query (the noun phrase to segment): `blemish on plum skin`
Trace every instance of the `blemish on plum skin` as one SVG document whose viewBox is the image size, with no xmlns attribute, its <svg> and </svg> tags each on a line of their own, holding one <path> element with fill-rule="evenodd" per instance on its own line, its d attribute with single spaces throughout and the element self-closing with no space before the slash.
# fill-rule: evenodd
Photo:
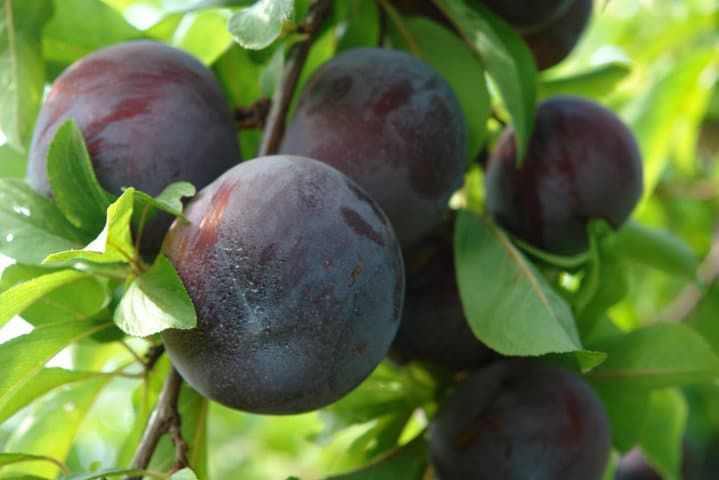
<svg viewBox="0 0 719 480">
<path fill-rule="evenodd" d="M 340 210 L 343 217 L 347 225 L 356 233 L 373 241 L 379 245 L 384 246 L 386 245 L 385 239 L 368 224 L 356 211 L 346 207 L 342 207 Z"/>
<path fill-rule="evenodd" d="M 193 243 L 193 248 L 197 248 L 201 251 L 212 251 L 217 240 L 217 232 L 231 198 L 234 189 L 232 184 L 225 184 L 214 194 L 211 200 L 206 213 L 199 225 Z"/>
<path fill-rule="evenodd" d="M 365 340 L 360 342 L 353 346 L 352 351 L 355 356 L 360 356 L 365 352 L 368 345 L 368 342 Z"/>
<path fill-rule="evenodd" d="M 352 283 L 355 283 L 357 280 L 362 270 L 361 265 L 358 263 L 353 270 L 351 274 L 352 278 Z"/>
</svg>

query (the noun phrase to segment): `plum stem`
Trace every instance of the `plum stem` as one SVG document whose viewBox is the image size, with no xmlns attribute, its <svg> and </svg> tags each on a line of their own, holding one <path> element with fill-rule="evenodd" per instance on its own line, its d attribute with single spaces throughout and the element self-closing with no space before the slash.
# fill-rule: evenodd
<svg viewBox="0 0 719 480">
<path fill-rule="evenodd" d="M 187 466 L 187 443 L 183 440 L 180 430 L 180 416 L 178 412 L 178 402 L 182 380 L 175 367 L 171 366 L 154 409 L 131 464 L 131 468 L 146 469 L 158 444 L 161 437 L 168 432 L 172 435 L 172 439 L 176 450 L 176 458 L 172 470 L 178 470 Z M 142 476 L 132 476 L 127 480 L 141 480 Z"/>
<path fill-rule="evenodd" d="M 302 32 L 307 35 L 305 39 L 294 44 L 287 59 L 284 72 L 275 92 L 265 125 L 259 150 L 259 156 L 274 155 L 278 150 L 284 133 L 286 116 L 303 67 L 311 46 L 318 34 L 321 26 L 330 15 L 333 4 L 333 0 L 312 0 L 307 15 L 301 24 Z"/>
</svg>

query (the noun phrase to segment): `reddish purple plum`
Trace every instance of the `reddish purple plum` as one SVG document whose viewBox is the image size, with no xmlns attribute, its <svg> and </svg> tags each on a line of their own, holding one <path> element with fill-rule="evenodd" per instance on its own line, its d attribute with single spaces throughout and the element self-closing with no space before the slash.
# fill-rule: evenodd
<svg viewBox="0 0 719 480">
<path fill-rule="evenodd" d="M 572 255 L 584 252 L 588 248 L 587 223 L 592 219 L 601 218 L 617 230 L 630 215 L 642 195 L 643 175 L 641 155 L 636 141 L 630 129 L 610 110 L 591 101 L 577 97 L 555 97 L 540 104 L 537 109 L 534 129 L 531 135 L 525 159 L 521 166 L 517 167 L 517 152 L 514 131 L 511 126 L 504 131 L 489 159 L 485 176 L 487 209 L 502 226 L 529 244 L 555 254 Z"/>
<path fill-rule="evenodd" d="M 608 461 L 611 447 L 611 437 L 608 417 L 601 402 L 592 389 L 578 375 L 551 365 L 529 360 L 513 360 L 495 363 L 475 373 L 458 386 L 454 392 L 443 401 L 429 429 L 429 448 L 432 465 L 439 480 L 471 479 L 476 480 L 524 480 L 528 479 L 601 480 Z"/>
<path fill-rule="evenodd" d="M 341 398 L 364 380 L 386 355 L 400 322 L 404 289 L 404 272 L 400 248 L 388 219 L 367 193 L 339 171 L 319 161 L 295 156 L 270 156 L 247 161 L 231 169 L 201 191 L 184 210 L 188 221 L 176 219 L 162 248 L 178 272 L 196 308 L 199 322 L 194 330 L 165 330 L 161 336 L 174 365 L 185 379 L 202 394 L 229 407 L 256 413 L 289 414 L 315 410 Z"/>
<path fill-rule="evenodd" d="M 122 187 L 132 186 L 151 195 L 157 195 L 171 182 L 188 181 L 200 189 L 241 160 L 237 137 L 227 102 L 218 82 L 209 69 L 191 55 L 168 45 L 152 41 L 130 41 L 100 49 L 77 61 L 61 74 L 53 84 L 37 120 L 30 149 L 26 181 L 38 192 L 46 196 L 51 195 L 46 172 L 46 153 L 58 127 L 70 118 L 76 121 L 85 139 L 99 183 L 112 194 L 120 194 Z M 172 220 L 169 215 L 159 215 L 143 232 L 143 250 L 156 253 Z"/>
<path fill-rule="evenodd" d="M 390 219 L 404 248 L 412 245 L 439 224 L 452 193 L 462 185 L 466 158 L 466 128 L 460 107 L 452 90 L 441 76 L 424 63 L 405 53 L 395 50 L 379 48 L 360 48 L 347 51 L 333 58 L 314 73 L 300 94 L 296 110 L 286 132 L 280 153 L 303 155 L 328 163 L 355 180 L 375 199 Z"/>
</svg>

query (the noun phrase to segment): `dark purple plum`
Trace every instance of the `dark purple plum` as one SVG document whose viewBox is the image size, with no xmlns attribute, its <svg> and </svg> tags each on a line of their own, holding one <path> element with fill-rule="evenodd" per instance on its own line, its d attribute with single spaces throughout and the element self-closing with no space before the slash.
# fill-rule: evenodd
<svg viewBox="0 0 719 480">
<path fill-rule="evenodd" d="M 46 156 L 49 145 L 58 127 L 68 119 L 75 119 L 85 139 L 99 183 L 112 194 L 120 194 L 122 187 L 132 186 L 151 195 L 158 195 L 170 182 L 189 181 L 200 189 L 241 160 L 237 138 L 230 112 L 220 86 L 210 70 L 191 55 L 168 45 L 152 41 L 131 41 L 103 48 L 90 54 L 71 65 L 53 84 L 37 120 L 30 148 L 27 181 L 38 192 L 47 196 L 51 195 L 46 172 Z M 160 215 L 143 232 L 143 250 L 156 253 L 172 219 L 169 215 Z"/>
<path fill-rule="evenodd" d="M 196 308 L 199 323 L 194 330 L 167 330 L 161 335 L 171 359 L 183 377 L 202 394 L 229 407 L 257 413 L 288 414 L 314 410 L 341 398 L 367 377 L 387 353 L 400 321 L 404 291 L 404 273 L 401 252 L 390 222 L 367 193 L 336 169 L 315 160 L 290 156 L 271 156 L 240 163 L 203 189 L 184 211 L 189 222 L 178 219 L 170 229 L 162 248 L 178 272 Z"/>
<path fill-rule="evenodd" d="M 524 33 L 525 32 L 533 31 L 544 26 L 562 14 L 574 3 L 578 3 L 577 0 L 545 0 L 541 1 L 533 0 L 516 0 L 512 1 L 504 0 L 474 0 L 485 5 L 519 31 Z"/>
<path fill-rule="evenodd" d="M 617 465 L 614 480 L 662 480 L 661 476 L 648 462 L 642 451 L 638 448 L 634 448 L 621 457 Z"/>
<path fill-rule="evenodd" d="M 573 0 L 569 6 L 559 15 L 539 28 L 530 31 L 522 32 L 522 36 L 532 52 L 539 70 L 543 70 L 558 64 L 570 54 L 578 42 L 586 28 L 592 13 L 592 0 Z"/>
<path fill-rule="evenodd" d="M 525 480 L 529 479 L 594 480 L 601 479 L 608 461 L 611 447 L 609 422 L 603 405 L 591 388 L 577 375 L 548 364 L 527 360 L 515 360 L 495 363 L 475 373 L 458 386 L 452 394 L 444 400 L 430 426 L 429 448 L 432 465 L 439 480 L 471 479 L 476 480 Z"/>
<path fill-rule="evenodd" d="M 379 48 L 361 48 L 344 52 L 320 67 L 309 80 L 300 95 L 295 113 L 287 129 L 280 151 L 287 154 L 304 155 L 328 163 L 355 180 L 375 199 L 390 219 L 404 248 L 413 244 L 439 224 L 451 195 L 462 183 L 466 157 L 466 128 L 461 110 L 454 94 L 444 79 L 426 64 L 403 52 Z"/>
<path fill-rule="evenodd" d="M 509 126 L 503 133 L 490 157 L 485 174 L 486 204 L 488 210 L 501 225 L 521 239 L 541 249 L 560 255 L 574 255 L 586 250 L 588 243 L 586 228 L 588 221 L 595 218 L 604 219 L 617 230 L 630 215 L 642 194 L 643 177 L 641 156 L 635 138 L 630 130 L 613 112 L 591 101 L 577 97 L 555 97 L 541 103 L 537 108 L 535 124 L 523 164 L 517 169 L 517 151 L 513 128 Z"/>
<path fill-rule="evenodd" d="M 414 359 L 429 361 L 454 371 L 477 368 L 487 363 L 496 354 L 475 337 L 467 322 L 459 295 L 455 272 L 451 233 L 447 236 L 437 233 L 426 238 L 420 243 L 421 250 L 430 252 L 428 257 L 417 271 L 407 273 L 405 300 L 402 319 L 392 347 L 392 356 L 403 361 Z"/>
</svg>

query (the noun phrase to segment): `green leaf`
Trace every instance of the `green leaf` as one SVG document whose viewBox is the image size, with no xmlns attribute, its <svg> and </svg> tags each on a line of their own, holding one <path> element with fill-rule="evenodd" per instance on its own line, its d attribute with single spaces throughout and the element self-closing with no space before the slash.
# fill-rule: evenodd
<svg viewBox="0 0 719 480">
<path fill-rule="evenodd" d="M 20 314 L 29 306 L 36 302 L 50 292 L 59 288 L 87 278 L 87 274 L 74 270 L 63 270 L 46 274 L 29 280 L 12 287 L 0 294 L 0 326 L 5 324 L 16 315 Z"/>
<path fill-rule="evenodd" d="M 55 367 L 43 368 L 34 376 L 31 382 L 27 382 L 25 386 L 21 389 L 0 397 L 0 423 L 3 422 L 38 398 L 57 388 L 68 384 L 91 379 L 104 374 L 97 372 L 87 372 L 73 371 Z"/>
<path fill-rule="evenodd" d="M 490 115 L 490 98 L 485 79 L 485 69 L 464 42 L 448 30 L 429 20 L 419 17 L 404 20 L 403 35 L 397 33 L 396 40 L 399 46 L 406 49 L 434 68 L 446 80 L 457 97 L 467 125 L 467 154 L 470 159 L 475 158 L 484 142 L 487 121 Z M 453 52 L 449 56 L 446 52 Z"/>
<path fill-rule="evenodd" d="M 170 476 L 168 480 L 197 480 L 198 477 L 195 474 L 190 468 L 183 468 Z"/>
<path fill-rule="evenodd" d="M 9 144 L 17 151 L 24 153 L 29 142 L 36 117 L 42 101 L 45 78 L 45 72 L 40 43 L 42 26 L 52 15 L 52 4 L 50 0 L 0 0 L 0 129 L 5 135 Z"/>
<path fill-rule="evenodd" d="M 0 145 L 0 178 L 25 178 L 26 163 L 26 157 L 13 149 L 7 144 Z"/>
<path fill-rule="evenodd" d="M 608 385 L 617 386 L 625 384 L 647 388 L 667 388 L 716 380 L 719 376 L 719 359 L 702 337 L 689 327 L 679 324 L 656 323 L 631 332 L 625 335 L 600 342 L 591 346 L 608 353 L 607 360 L 587 375 L 596 385 L 603 381 Z"/>
<path fill-rule="evenodd" d="M 621 81 L 627 78 L 631 71 L 630 66 L 624 63 L 614 62 L 595 67 L 591 69 L 571 76 L 551 79 L 541 81 L 538 86 L 538 99 L 544 99 L 558 95 L 576 95 L 594 99 L 600 101 L 612 92 Z"/>
<path fill-rule="evenodd" d="M 91 235 L 95 235 L 102 229 L 105 218 L 105 213 L 115 197 L 103 189 L 98 182 L 82 134 L 74 120 L 68 120 L 59 127 L 49 147 L 47 155 L 47 171 L 49 184 L 55 201 L 70 223 Z"/>
<path fill-rule="evenodd" d="M 702 335 L 705 340 L 712 346 L 715 352 L 719 354 L 719 324 L 716 320 L 719 309 L 719 282 L 715 280 L 704 292 L 699 302 L 684 323 L 690 326 Z"/>
<path fill-rule="evenodd" d="M 73 441 L 85 417 L 101 391 L 113 377 L 106 376 L 84 382 L 70 385 L 48 397 L 35 407 L 31 413 L 34 420 L 27 428 L 17 429 L 7 442 L 6 448 L 17 451 L 41 452 L 46 455 L 61 459 L 65 459 L 72 445 Z M 22 472 L 45 476 L 55 476 L 59 468 L 55 465 L 43 463 L 22 466 Z M 16 470 L 12 467 L 5 467 L 9 470 Z"/>
<path fill-rule="evenodd" d="M 60 251 L 79 247 L 85 244 L 88 238 L 68 222 L 55 204 L 46 198 L 38 194 L 22 181 L 15 179 L 0 179 L 0 253 L 26 264 L 39 264 L 49 254 Z"/>
<path fill-rule="evenodd" d="M 422 479 L 428 467 L 427 444 L 425 438 L 421 435 L 409 443 L 397 448 L 368 465 L 356 471 L 329 477 L 326 480 L 392 480 L 400 478 L 405 479 Z"/>
<path fill-rule="evenodd" d="M 155 198 L 141 191 L 135 191 L 136 210 L 147 206 L 162 210 L 176 216 L 183 218 L 183 207 L 182 198 L 192 197 L 196 194 L 196 190 L 194 186 L 187 182 L 177 182 L 169 185 Z"/>
<path fill-rule="evenodd" d="M 4 372 L 0 379 L 0 408 L 4 408 L 5 403 L 8 402 L 39 375 L 45 364 L 58 353 L 66 347 L 81 339 L 85 338 L 110 326 L 112 323 L 99 323 L 91 320 L 81 321 L 65 322 L 40 326 L 29 333 L 12 339 L 0 345 L 0 371 Z"/>
<path fill-rule="evenodd" d="M 141 37 L 142 33 L 130 25 L 120 13 L 100 0 L 54 0 L 54 14 L 43 30 L 43 38 L 42 45 L 44 58 L 63 67 L 102 47 L 128 40 Z"/>
<path fill-rule="evenodd" d="M 70 260 L 84 260 L 99 263 L 107 263 L 130 262 L 134 257 L 134 248 L 131 235 L 131 220 L 132 216 L 135 190 L 131 186 L 113 203 L 107 209 L 107 219 L 104 228 L 96 238 L 82 250 L 69 250 L 49 255 L 43 263 L 63 262 Z"/>
<path fill-rule="evenodd" d="M 196 57 L 205 65 L 212 65 L 232 44 L 232 37 L 227 29 L 229 14 L 224 10 L 210 10 L 193 13 L 174 13 L 165 17 L 159 22 L 144 33 L 150 37 L 157 39 L 186 51 Z"/>
<path fill-rule="evenodd" d="M 647 413 L 649 398 L 649 390 L 632 386 L 629 382 L 617 385 L 606 382 L 601 383 L 591 381 L 592 385 L 604 404 L 610 421 L 612 436 L 612 443 L 621 453 L 625 453 L 637 444 Z"/>
<path fill-rule="evenodd" d="M 270 45 L 281 34 L 284 23 L 291 20 L 294 14 L 294 0 L 259 0 L 253 5 L 243 9 L 233 14 L 228 23 L 228 28 L 235 41 L 245 48 L 250 49 L 262 49 Z"/>
<path fill-rule="evenodd" d="M 618 246 L 623 257 L 654 267 L 670 275 L 677 275 L 692 281 L 696 281 L 699 263 L 696 253 L 682 240 L 668 231 L 649 227 L 630 219 L 618 232 Z"/>
<path fill-rule="evenodd" d="M 94 472 L 86 473 L 75 473 L 71 475 L 61 477 L 61 480 L 103 480 L 108 477 L 112 477 L 140 475 L 141 476 L 146 471 L 141 469 L 125 468 L 109 468 L 105 469 L 101 469 Z"/>
<path fill-rule="evenodd" d="M 26 307 L 19 313 L 25 320 L 33 325 L 63 321 L 80 320 L 88 318 L 103 309 L 109 303 L 111 296 L 106 281 L 87 275 L 83 278 L 79 278 L 45 293 L 40 296 L 30 305 Z M 14 264 L 5 268 L 0 279 L 0 292 L 10 289 L 22 282 L 26 282 L 54 272 L 52 269 L 21 264 Z M 3 294 L 0 294 L 0 312 L 2 312 Z M 2 323 L 4 316 L 0 314 L 0 323 Z"/>
<path fill-rule="evenodd" d="M 120 329 L 130 335 L 143 337 L 157 333 L 169 328 L 182 329 L 190 329 L 196 327 L 196 315 L 194 306 L 173 266 L 165 256 L 160 253 L 151 268 L 135 279 L 129 286 L 115 311 L 114 320 Z"/>
<path fill-rule="evenodd" d="M 19 453 L 0 453 L 0 467 L 18 463 L 40 461 L 50 462 L 56 466 L 63 465 L 60 461 L 54 458 L 48 456 Z"/>
<path fill-rule="evenodd" d="M 458 216 L 455 231 L 455 262 L 460 295 L 469 324 L 477 337 L 493 349 L 505 355 L 537 355 L 576 351 L 582 348 L 570 308 L 497 226 L 466 211 L 461 211 Z"/>
<path fill-rule="evenodd" d="M 335 2 L 334 8 L 334 12 L 337 18 L 336 23 L 343 26 L 341 35 L 338 41 L 337 48 L 337 52 L 369 45 L 377 45 L 380 37 L 380 17 L 377 3 L 371 1 L 361 0 L 347 0 L 342 2 Z"/>
<path fill-rule="evenodd" d="M 470 8 L 464 0 L 432 0 L 442 10 L 457 28 L 464 38 L 479 56 L 489 74 L 493 78 L 501 96 L 511 116 L 518 148 L 518 164 L 522 163 L 533 127 L 537 85 L 537 74 L 534 59 L 521 37 L 507 24 L 482 5 L 474 3 Z"/>
<path fill-rule="evenodd" d="M 640 436 L 640 447 L 650 462 L 662 475 L 665 480 L 681 480 L 682 443 L 685 431 L 688 414 L 688 407 L 686 401 L 677 390 L 659 390 L 651 392 L 649 399 L 648 412 Z"/>
</svg>

